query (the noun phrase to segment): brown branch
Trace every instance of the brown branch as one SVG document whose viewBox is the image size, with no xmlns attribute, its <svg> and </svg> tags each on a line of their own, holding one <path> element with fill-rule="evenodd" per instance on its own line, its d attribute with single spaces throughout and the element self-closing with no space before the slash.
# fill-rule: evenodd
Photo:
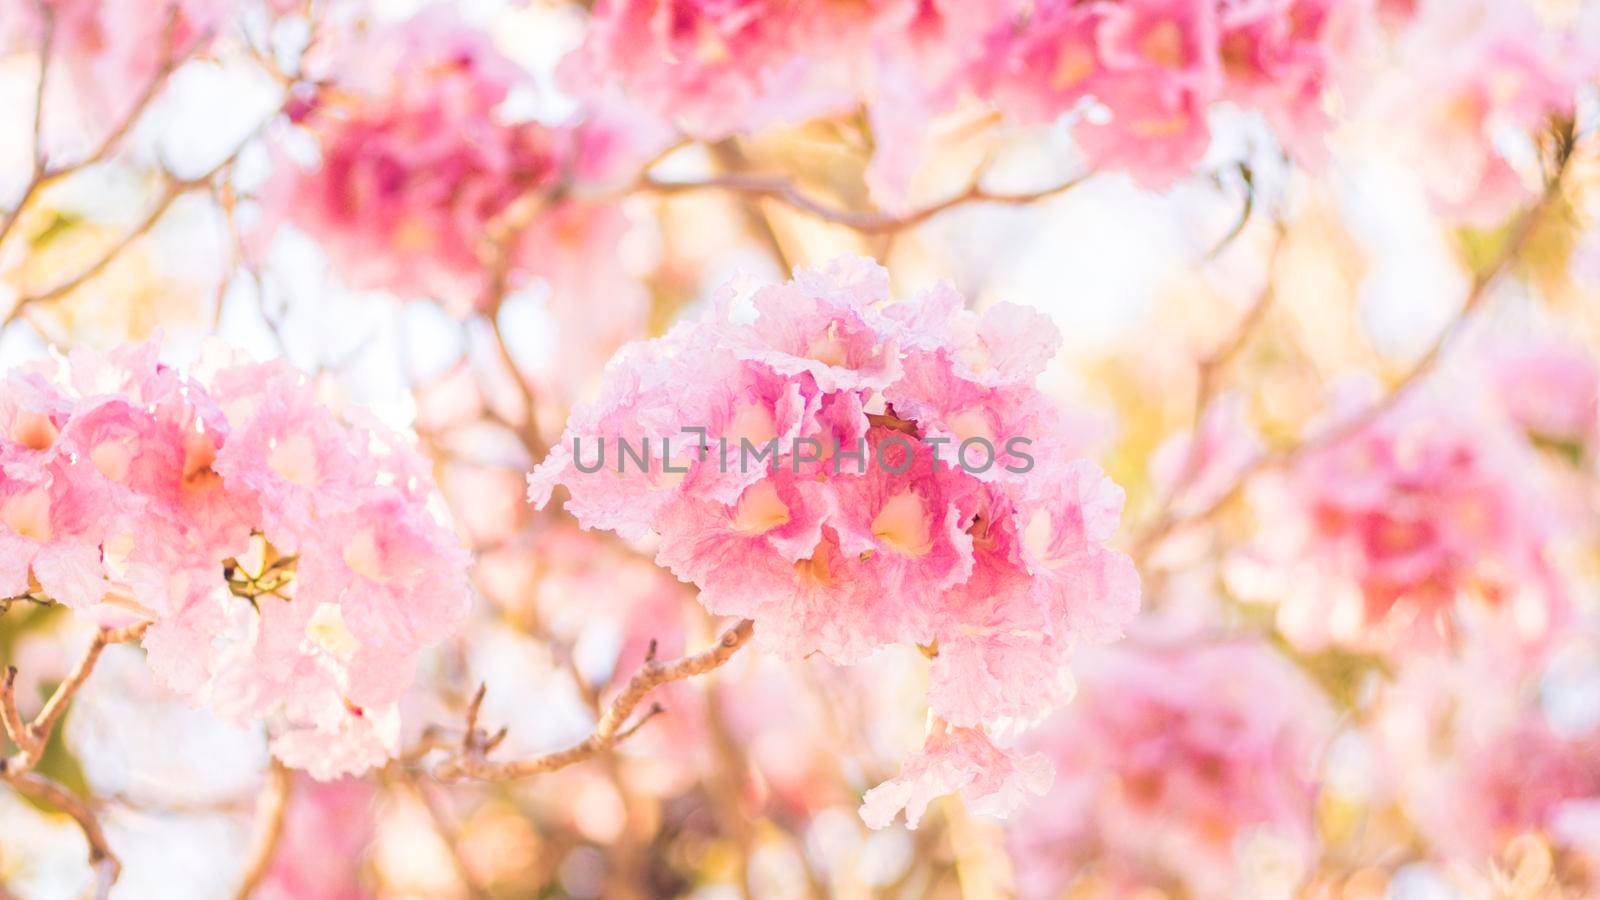
<svg viewBox="0 0 1600 900">
<path fill-rule="evenodd" d="M 98 820 L 88 805 L 58 783 L 30 771 L 38 762 L 56 724 L 68 704 L 92 672 L 105 646 L 139 638 L 148 626 L 148 622 L 125 628 L 99 629 L 89 646 L 31 723 L 24 725 L 15 701 L 15 667 L 8 667 L 0 681 L 0 716 L 6 732 L 18 749 L 16 754 L 0 760 L 0 778 L 28 797 L 57 809 L 74 819 L 80 827 L 89 846 L 89 861 L 96 878 L 95 898 L 105 898 L 120 873 L 120 864 L 111 850 Z"/>
<path fill-rule="evenodd" d="M 8 735 L 17 746 L 19 752 L 6 760 L 0 772 L 11 778 L 30 771 L 37 762 L 57 723 L 71 700 L 91 674 L 104 648 L 109 645 L 139 639 L 148 627 L 148 622 L 122 628 L 101 628 L 67 676 L 56 688 L 31 723 L 24 725 L 15 701 L 14 683 L 16 671 L 14 666 L 8 668 L 0 682 L 0 715 Z"/>
<path fill-rule="evenodd" d="M 647 175 L 635 186 L 639 190 L 668 194 L 708 190 L 725 190 L 757 198 L 772 199 L 811 216 L 866 234 L 887 234 L 913 227 L 953 208 L 972 203 L 986 203 L 1006 205 L 1027 205 L 1061 194 L 1079 185 L 1090 176 L 1082 175 L 1046 189 L 1020 193 L 997 193 L 986 190 L 977 183 L 944 200 L 899 216 L 881 212 L 867 212 L 837 209 L 811 198 L 786 177 L 738 173 L 728 173 L 693 181 L 666 181 Z"/>
<path fill-rule="evenodd" d="M 292 782 L 289 770 L 277 760 L 273 758 L 256 804 L 254 833 L 250 851 L 241 875 L 239 885 L 233 896 L 239 900 L 246 900 L 259 885 L 269 870 L 277 847 L 283 834 Z"/>
<path fill-rule="evenodd" d="M 102 900 L 107 897 L 121 870 L 120 862 L 112 851 L 98 819 L 89 806 L 60 784 L 43 776 L 31 772 L 13 773 L 6 772 L 5 778 L 16 790 L 36 801 L 52 807 L 73 818 L 79 826 L 89 846 L 89 862 L 95 876 L 94 898 Z"/>
<path fill-rule="evenodd" d="M 21 753 L 29 754 L 34 750 L 27 726 L 23 721 L 15 701 L 14 691 L 15 681 L 18 672 L 15 666 L 8 666 L 0 679 L 0 722 L 3 726 L 6 735 Z M 8 763 L 4 758 L 0 758 L 0 769 Z"/>
<path fill-rule="evenodd" d="M 478 728 L 477 720 L 485 690 L 481 688 L 468 708 L 466 735 L 457 754 L 441 762 L 435 769 L 436 776 L 442 779 L 468 778 L 492 781 L 512 780 L 557 770 L 588 759 L 608 750 L 635 734 L 644 723 L 662 711 L 659 705 L 652 705 L 637 722 L 628 724 L 635 711 L 653 690 L 665 684 L 709 672 L 726 663 L 753 635 L 753 622 L 742 620 L 722 634 L 717 644 L 701 653 L 662 663 L 650 656 L 601 716 L 593 732 L 581 742 L 567 749 L 511 762 L 490 762 L 486 757 L 503 736 L 503 732 L 491 738 Z"/>
</svg>

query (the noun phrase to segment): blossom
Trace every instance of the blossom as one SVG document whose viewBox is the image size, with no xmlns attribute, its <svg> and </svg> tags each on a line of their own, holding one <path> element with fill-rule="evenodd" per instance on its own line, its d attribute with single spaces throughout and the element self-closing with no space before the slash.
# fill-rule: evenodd
<svg viewBox="0 0 1600 900">
<path fill-rule="evenodd" d="M 290 793 L 282 835 L 258 891 L 267 898 L 315 898 L 319 900 L 360 900 L 371 895 L 362 883 L 360 861 L 375 833 L 374 811 L 375 793 L 370 785 L 351 779 L 323 783 L 297 778 Z"/>
<path fill-rule="evenodd" d="M 1521 346 L 1505 348 L 1496 354 L 1490 376 L 1492 389 L 1512 420 L 1531 435 L 1540 439 L 1577 444 L 1580 448 L 1594 437 L 1600 412 L 1600 366 L 1582 346 L 1554 339 L 1543 339 Z"/>
<path fill-rule="evenodd" d="M 1005 817 L 1021 806 L 1029 795 L 1042 796 L 1048 792 L 1054 777 L 1050 765 L 1042 754 L 1023 755 L 997 747 L 981 730 L 949 727 L 937 724 L 922 750 L 904 762 L 900 775 L 866 792 L 860 814 L 870 827 L 885 828 L 903 808 L 910 828 L 915 828 L 932 799 L 958 791 L 973 812 Z"/>
<path fill-rule="evenodd" d="M 1240 591 L 1278 601 L 1280 629 L 1300 645 L 1313 648 L 1330 642 L 1373 650 L 1435 644 L 1485 613 L 1509 627 L 1532 648 L 1546 639 L 1566 606 L 1559 578 L 1545 556 L 1545 543 L 1557 524 L 1526 446 L 1496 418 L 1460 411 L 1435 394 L 1415 395 L 1350 433 L 1303 454 L 1287 472 L 1260 479 L 1251 495 L 1264 520 L 1272 523 L 1252 552 L 1233 561 L 1230 577 Z M 1337 433 L 1342 419 L 1327 424 Z M 1252 573 L 1269 577 L 1254 583 Z M 1346 414 L 1362 416 L 1359 406 Z"/>
<path fill-rule="evenodd" d="M 1545 29 L 1525 6 L 1514 4 L 1425 4 L 1402 46 L 1407 57 L 1420 65 L 1408 78 L 1396 77 L 1373 100 L 1390 141 L 1399 147 L 1404 160 L 1422 175 L 1430 197 L 1444 213 L 1477 226 L 1496 225 L 1534 195 L 1532 187 L 1501 150 L 1510 136 L 1525 136 L 1546 126 L 1552 118 L 1572 115 L 1577 88 L 1586 75 L 1561 59 L 1573 51 L 1566 36 Z"/>
<path fill-rule="evenodd" d="M 1503 853 L 1518 838 L 1536 834 L 1558 847 L 1585 855 L 1591 864 L 1597 851 L 1592 815 L 1600 800 L 1600 724 L 1581 702 L 1593 689 L 1594 632 L 1588 628 L 1574 630 L 1555 654 L 1531 661 L 1497 634 L 1477 638 L 1454 657 L 1414 659 L 1401 670 L 1380 697 L 1367 734 L 1390 774 L 1389 788 L 1441 860 L 1474 865 Z M 1563 712 L 1563 702 L 1580 701 Z"/>
<path fill-rule="evenodd" d="M 465 553 L 426 507 L 433 488 L 413 451 L 374 425 L 344 422 L 317 401 L 310 381 L 283 363 L 253 364 L 229 358 L 209 360 L 199 381 L 158 362 L 155 343 L 99 355 L 86 350 L 9 374 L 0 418 L 7 427 L 0 437 L 0 592 L 9 597 L 31 592 L 98 616 L 131 616 L 152 621 L 143 641 L 154 673 L 167 687 L 236 721 L 266 720 L 278 756 L 320 778 L 365 770 L 398 752 L 398 704 L 417 654 L 454 628 L 466 609 Z"/>
<path fill-rule="evenodd" d="M 1332 733 L 1333 715 L 1321 693 L 1288 660 L 1252 638 L 1211 640 L 1190 633 L 1179 640 L 1141 640 L 1090 650 L 1077 662 L 1080 696 L 1023 744 L 1051 758 L 1060 774 L 1052 792 L 1017 818 L 1010 832 L 1022 896 L 1059 896 L 1080 865 L 1091 859 L 1115 861 L 1104 877 L 1154 885 L 1178 878 L 1191 893 L 1205 897 L 1238 896 L 1244 885 L 1238 854 L 1245 841 L 1274 841 L 1304 868 L 1315 847 L 1314 814 L 1320 756 Z"/>
<path fill-rule="evenodd" d="M 560 442 L 530 476 L 530 497 L 542 507 L 560 484 L 571 494 L 566 507 L 584 527 L 611 529 L 634 541 L 657 535 L 657 561 L 700 589 L 702 605 L 715 614 L 753 618 L 757 642 L 790 659 L 818 653 L 849 664 L 888 644 L 919 644 L 933 657 L 932 712 L 965 736 L 999 724 L 1040 719 L 1067 698 L 1067 661 L 1074 644 L 1114 640 L 1138 606 L 1138 579 L 1127 557 L 1109 549 L 1123 495 L 1090 461 L 1070 459 L 1066 421 L 1033 387 L 1060 338 L 1044 317 L 1005 303 L 975 314 L 945 285 L 914 299 L 891 303 L 886 273 L 870 261 L 845 258 L 753 292 L 746 307 L 732 288 L 722 293 L 708 318 L 682 323 L 661 339 L 626 346 L 608 368 L 598 398 L 575 409 Z M 972 765 L 1007 758 L 1003 751 L 977 753 L 965 738 L 955 742 Z M 959 787 L 943 775 L 925 783 Z"/>
<path fill-rule="evenodd" d="M 482 302 L 490 283 L 494 252 L 488 241 L 519 201 L 553 185 L 570 163 L 573 139 L 569 128 L 503 120 L 502 106 L 513 91 L 531 85 L 531 76 L 500 53 L 484 32 L 465 27 L 441 6 L 359 40 L 331 74 L 339 90 L 324 89 L 304 100 L 293 117 L 316 138 L 320 159 L 308 171 L 282 159 L 276 181 L 265 190 L 268 221 L 286 220 L 322 243 L 351 286 L 440 299 L 461 308 Z"/>
<path fill-rule="evenodd" d="M 810 15 L 823 4 L 776 2 L 772 0 L 605 0 L 598 4 L 584 46 L 564 63 L 562 77 L 581 93 L 592 93 L 615 80 L 634 102 L 669 119 L 694 136 L 712 139 L 782 121 L 799 121 L 817 114 L 849 107 L 849 81 L 823 62 L 812 60 L 817 46 L 806 41 Z"/>
</svg>

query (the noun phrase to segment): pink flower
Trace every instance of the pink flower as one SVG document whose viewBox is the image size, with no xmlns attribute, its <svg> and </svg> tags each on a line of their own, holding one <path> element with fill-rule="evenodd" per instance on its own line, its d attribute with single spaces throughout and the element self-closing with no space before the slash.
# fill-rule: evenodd
<svg viewBox="0 0 1600 900">
<path fill-rule="evenodd" d="M 1450 408 L 1436 396 L 1415 396 L 1354 433 L 1305 455 L 1288 473 L 1259 481 L 1254 497 L 1270 529 L 1263 532 L 1255 561 L 1270 571 L 1268 591 L 1279 601 L 1279 625 L 1292 640 L 1310 648 L 1329 642 L 1378 650 L 1440 642 L 1466 623 L 1486 614 L 1534 647 L 1545 640 L 1566 606 L 1559 578 L 1543 551 L 1555 523 L 1538 485 L 1536 462 L 1522 443 L 1496 420 L 1473 417 Z M 1233 568 L 1239 590 L 1254 594 L 1267 585 L 1249 585 L 1247 556 Z"/>
<path fill-rule="evenodd" d="M 1104 4 L 1059 1 L 1038 3 L 1024 22 L 991 32 L 983 56 L 975 62 L 972 75 L 978 90 L 1008 114 L 1023 122 L 1048 123 L 1066 113 L 1092 94 L 1104 64 L 1097 35 Z"/>
<path fill-rule="evenodd" d="M 1413 28 L 1403 52 L 1419 66 L 1409 81 L 1396 77 L 1397 87 L 1376 97 L 1381 116 L 1409 161 L 1423 176 L 1432 199 L 1445 213 L 1479 226 L 1496 225 L 1533 196 L 1534 187 L 1498 150 L 1508 137 L 1532 135 L 1546 127 L 1552 117 L 1572 115 L 1577 88 L 1584 76 L 1561 59 L 1573 50 L 1565 37 L 1545 30 L 1526 8 L 1516 5 L 1430 4 Z"/>
<path fill-rule="evenodd" d="M 411 450 L 374 426 L 353 427 L 320 404 L 306 378 L 284 365 L 215 360 L 203 384 L 159 363 L 153 344 L 99 356 L 88 351 L 11 374 L 0 409 L 0 462 L 8 473 L 0 485 L 0 592 L 9 597 L 35 590 L 70 607 L 152 620 L 144 641 L 153 671 L 166 685 L 232 719 L 268 721 L 276 754 L 320 778 L 362 771 L 398 751 L 398 698 L 408 685 L 414 656 L 455 628 L 467 609 L 466 553 L 425 508 L 433 487 Z"/>
<path fill-rule="evenodd" d="M 597 4 L 583 49 L 565 62 L 561 76 L 581 95 L 592 95 L 615 80 L 632 101 L 671 120 L 692 136 L 713 139 L 779 122 L 797 122 L 818 114 L 846 109 L 851 99 L 848 80 L 824 61 L 815 61 L 817 46 L 806 40 L 818 5 L 767 0 L 604 0 Z M 848 40 L 848 36 L 835 32 L 831 38 Z"/>
<path fill-rule="evenodd" d="M 1123 493 L 1087 461 L 1070 459 L 1068 426 L 1033 385 L 1060 339 L 1046 318 L 1011 305 L 972 314 L 948 286 L 911 301 L 890 303 L 886 273 L 870 261 L 842 259 L 753 293 L 750 317 L 726 291 L 707 320 L 682 323 L 664 338 L 624 348 L 608 369 L 598 400 L 576 409 L 559 444 L 530 477 L 530 497 L 541 505 L 563 484 L 572 495 L 567 506 L 583 526 L 613 529 L 631 539 L 659 535 L 658 562 L 701 589 L 701 602 L 714 613 L 755 619 L 757 642 L 791 659 L 819 652 L 846 664 L 888 644 L 918 644 L 935 657 L 931 708 L 957 729 L 1042 717 L 1066 699 L 1068 650 L 1077 642 L 1113 640 L 1138 607 L 1138 579 L 1128 558 L 1106 548 L 1120 512 Z"/>
<path fill-rule="evenodd" d="M 301 172 L 285 161 L 266 198 L 269 219 L 284 218 L 323 243 L 352 286 L 436 298 L 459 307 L 481 302 L 490 282 L 490 231 L 518 200 L 554 185 L 568 165 L 572 139 L 569 131 L 532 123 L 505 124 L 500 109 L 513 89 L 531 84 L 530 76 L 494 48 L 485 33 L 464 27 L 443 7 L 434 7 L 396 27 L 376 33 L 351 47 L 332 74 L 341 89 L 321 92 L 297 119 L 317 137 L 321 158 L 313 170 Z"/>
<path fill-rule="evenodd" d="M 371 895 L 362 882 L 361 860 L 375 833 L 374 809 L 375 793 L 370 784 L 352 779 L 323 783 L 297 777 L 291 789 L 283 830 L 270 865 L 258 890 L 262 897 L 289 900 L 361 900 Z"/>
<path fill-rule="evenodd" d="M 1572 703 L 1593 690 L 1591 665 L 1595 649 L 1592 630 L 1579 630 L 1575 640 L 1547 659 L 1529 661 L 1495 634 L 1473 642 L 1455 657 L 1412 660 L 1382 693 L 1368 733 L 1393 783 L 1387 785 L 1439 859 L 1472 866 L 1500 856 L 1515 838 L 1537 833 L 1558 847 L 1586 856 L 1574 857 L 1590 870 L 1600 855 L 1592 814 L 1600 803 L 1600 730 L 1592 713 L 1575 715 Z M 1579 664 L 1563 673 L 1565 659 Z"/>
<path fill-rule="evenodd" d="M 1179 880 L 1189 892 L 1202 897 L 1239 896 L 1243 888 L 1235 854 L 1251 839 L 1270 839 L 1292 850 L 1303 866 L 1311 861 L 1315 843 L 1314 814 L 1320 756 L 1333 731 L 1333 716 L 1321 694 L 1292 664 L 1264 645 L 1247 639 L 1204 641 L 1190 636 L 1182 641 L 1101 648 L 1085 653 L 1076 667 L 1081 691 L 1076 701 L 1023 745 L 1048 756 L 1061 773 L 1052 792 L 1013 823 L 1011 841 L 1021 896 L 1059 896 L 1070 884 L 1078 867 L 1098 861 L 1110 867 L 1101 876 L 1146 885 Z"/>
<path fill-rule="evenodd" d="M 1303 161 L 1320 162 L 1326 152 L 1321 140 L 1328 124 L 1322 105 L 1337 59 L 1351 48 L 1361 16 L 1371 14 L 1366 3 L 1337 0 L 1238 0 L 1221 5 L 1220 59 L 1226 78 L 1225 96 L 1237 99 L 1242 105 L 1262 109 L 1286 147 Z"/>
<path fill-rule="evenodd" d="M 1050 764 L 1042 754 L 1025 755 L 996 746 L 982 730 L 950 727 L 939 722 L 929 736 L 922 750 L 905 761 L 898 776 L 866 792 L 861 809 L 862 819 L 872 828 L 888 827 L 903 808 L 908 827 L 915 829 L 930 802 L 942 795 L 959 792 L 970 809 L 981 814 L 1004 817 L 1021 807 L 1032 796 L 1044 796 L 1054 780 Z"/>
<path fill-rule="evenodd" d="M 1600 366 L 1582 346 L 1548 338 L 1527 346 L 1503 350 L 1495 361 L 1491 375 L 1494 390 L 1512 420 L 1536 438 L 1584 445 L 1595 437 L 1597 420 L 1600 415 Z"/>
</svg>

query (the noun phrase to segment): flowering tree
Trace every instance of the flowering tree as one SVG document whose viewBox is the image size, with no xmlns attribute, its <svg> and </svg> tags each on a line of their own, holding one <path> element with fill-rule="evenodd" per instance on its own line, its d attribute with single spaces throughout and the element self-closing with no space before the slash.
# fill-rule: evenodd
<svg viewBox="0 0 1600 900">
<path fill-rule="evenodd" d="M 757 896 L 1588 896 L 1600 889 L 1600 614 L 1596 605 L 1600 426 L 1600 9 L 1530 0 L 721 0 L 363 4 L 357 0 L 0 0 L 0 897 Z"/>
</svg>

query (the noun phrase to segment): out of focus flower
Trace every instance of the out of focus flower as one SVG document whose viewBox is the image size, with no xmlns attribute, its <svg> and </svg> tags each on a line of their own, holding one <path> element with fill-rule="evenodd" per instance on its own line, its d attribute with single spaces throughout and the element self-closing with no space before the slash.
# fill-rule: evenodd
<svg viewBox="0 0 1600 900">
<path fill-rule="evenodd" d="M 1506 155 L 1506 147 L 1540 131 L 1555 117 L 1572 115 L 1578 85 L 1586 75 L 1566 60 L 1573 49 L 1568 36 L 1545 29 L 1523 4 L 1427 3 L 1399 47 L 1417 66 L 1408 76 L 1385 81 L 1373 98 L 1389 139 L 1424 180 L 1434 202 L 1448 214 L 1478 226 L 1496 225 L 1530 199 L 1534 190 Z"/>
<path fill-rule="evenodd" d="M 1561 690 L 1592 692 L 1594 680 L 1563 686 L 1552 683 L 1550 670 L 1528 667 L 1504 641 L 1492 638 L 1476 642 L 1452 659 L 1418 660 L 1405 667 L 1383 694 L 1369 731 L 1390 773 L 1396 798 L 1424 835 L 1433 853 L 1443 861 L 1475 869 L 1509 851 L 1519 839 L 1531 836 L 1587 858 L 1590 878 L 1600 860 L 1600 837 L 1594 812 L 1600 808 L 1600 720 L 1593 716 L 1553 716 L 1555 694 Z M 1580 634 L 1577 639 L 1593 653 L 1592 633 Z M 1581 878 L 1584 868 L 1571 869 Z"/>
<path fill-rule="evenodd" d="M 1600 364 L 1580 345 L 1549 339 L 1500 352 L 1493 365 L 1491 377 L 1499 401 L 1513 420 L 1533 437 L 1582 447 L 1595 437 L 1597 420 L 1600 415 Z"/>
<path fill-rule="evenodd" d="M 296 777 L 291 790 L 281 836 L 268 869 L 257 890 L 258 897 L 289 900 L 359 900 L 371 896 L 362 881 L 362 859 L 375 833 L 374 818 L 375 790 L 371 784 L 351 779 L 322 783 Z"/>
<path fill-rule="evenodd" d="M 846 109 L 850 103 L 849 82 L 830 66 L 831 57 L 818 62 L 810 58 L 819 45 L 807 41 L 807 13 L 815 13 L 820 4 L 777 2 L 770 0 L 604 0 L 598 4 L 584 48 L 567 61 L 563 76 L 581 93 L 591 93 L 614 79 L 637 102 L 677 124 L 690 134 L 710 139 L 783 121 L 798 122 L 813 115 Z M 849 41 L 848 31 L 827 35 L 830 40 Z M 862 17 L 874 4 L 863 4 Z"/>
<path fill-rule="evenodd" d="M 38 593 L 75 609 L 154 620 L 144 639 L 152 668 L 165 684 L 235 720 L 267 720 L 278 756 L 321 777 L 363 770 L 397 752 L 398 722 L 395 704 L 408 686 L 414 655 L 449 631 L 466 611 L 465 553 L 425 508 L 432 486 L 413 452 L 375 426 L 352 427 L 318 403 L 306 378 L 284 365 L 219 360 L 202 385 L 157 362 L 154 344 L 99 356 L 87 351 L 10 374 L 0 407 L 0 597 Z"/>
<path fill-rule="evenodd" d="M 1333 715 L 1320 691 L 1294 665 L 1267 646 L 1249 639 L 1197 640 L 1130 644 L 1087 651 L 1075 665 L 1081 691 L 1075 702 L 1024 743 L 1028 749 L 1044 751 L 1059 772 L 1054 789 L 1009 827 L 1021 896 L 1055 897 L 1092 868 L 1095 877 L 1137 886 L 1179 883 L 1196 897 L 1243 896 L 1254 886 L 1253 857 L 1267 847 L 1303 877 L 1317 851 L 1314 821 L 1320 759 L 1333 730 Z"/>
<path fill-rule="evenodd" d="M 1113 640 L 1137 607 L 1138 580 L 1127 558 L 1103 546 L 1115 530 L 1123 493 L 1090 463 L 1069 458 L 1065 420 L 1032 386 L 1059 338 L 1046 319 L 1018 307 L 999 305 L 979 317 L 948 287 L 888 306 L 887 273 L 867 260 L 843 259 L 754 293 L 755 320 L 738 318 L 733 291 L 725 292 L 712 319 L 682 324 L 663 339 L 624 348 L 607 372 L 599 399 L 576 410 L 559 445 L 530 477 L 531 497 L 542 505 L 560 483 L 572 493 L 567 507 L 585 527 L 611 528 L 632 539 L 659 533 L 658 561 L 698 586 L 708 611 L 755 619 L 757 642 L 791 659 L 819 652 L 846 663 L 891 643 L 923 645 L 935 656 L 930 702 L 934 714 L 958 729 L 1043 717 L 1067 697 L 1067 653 L 1076 642 Z"/>
<path fill-rule="evenodd" d="M 464 27 L 442 8 L 433 8 L 406 22 L 366 38 L 343 63 L 337 75 L 341 91 L 323 90 L 296 117 L 317 137 L 321 159 L 313 170 L 299 173 L 288 163 L 268 190 L 269 220 L 286 219 L 321 242 L 354 287 L 384 289 L 408 296 L 432 297 L 463 307 L 482 301 L 490 283 L 493 251 L 487 239 L 492 226 L 518 201 L 556 182 L 568 162 L 570 135 L 536 123 L 506 124 L 499 110 L 513 89 L 530 84 L 530 76 L 494 49 L 486 33 Z"/>
<path fill-rule="evenodd" d="M 1548 498 L 1541 495 L 1537 464 L 1525 444 L 1496 417 L 1453 408 L 1436 395 L 1417 394 L 1352 433 L 1302 456 L 1289 471 L 1258 480 L 1253 496 L 1263 527 L 1254 555 L 1237 558 L 1230 566 L 1239 591 L 1278 603 L 1280 629 L 1301 647 L 1314 648 L 1330 642 L 1356 647 L 1393 650 L 1431 644 L 1453 635 L 1463 621 L 1486 615 L 1534 647 L 1545 641 L 1566 608 L 1559 577 L 1544 555 L 1546 542 L 1557 522 Z"/>
</svg>

